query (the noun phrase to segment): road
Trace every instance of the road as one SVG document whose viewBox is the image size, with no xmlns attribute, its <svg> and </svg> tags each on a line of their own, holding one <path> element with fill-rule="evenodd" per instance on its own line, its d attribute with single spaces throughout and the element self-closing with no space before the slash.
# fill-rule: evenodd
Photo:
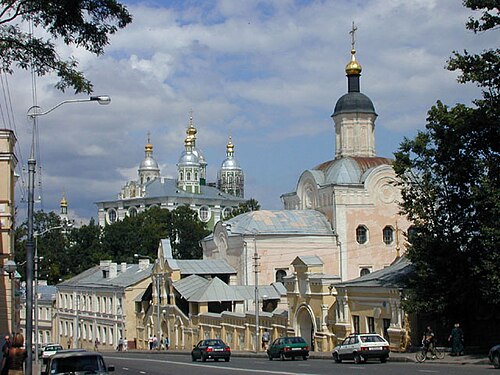
<svg viewBox="0 0 500 375">
<path fill-rule="evenodd" d="M 230 362 L 192 362 L 189 354 L 180 354 L 120 353 L 103 353 L 107 364 L 116 366 L 114 375 L 238 375 L 264 374 L 289 375 L 319 375 L 344 374 L 349 375 L 353 374 L 360 375 L 414 375 L 467 375 L 486 374 L 493 375 L 492 366 L 484 365 L 450 365 L 442 364 L 390 363 L 382 364 L 376 361 L 357 365 L 352 362 L 335 363 L 331 360 L 311 359 L 304 361 L 300 359 L 283 361 L 277 360 L 270 361 L 266 358 L 260 358 L 232 357 Z"/>
</svg>

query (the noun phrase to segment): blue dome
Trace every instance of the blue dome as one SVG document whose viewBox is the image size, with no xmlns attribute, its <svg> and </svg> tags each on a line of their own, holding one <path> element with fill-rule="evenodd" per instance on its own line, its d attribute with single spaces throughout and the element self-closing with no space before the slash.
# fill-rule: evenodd
<svg viewBox="0 0 500 375">
<path fill-rule="evenodd" d="M 342 96 L 337 102 L 332 116 L 342 113 L 363 113 L 376 114 L 373 104 L 369 97 L 359 92 L 349 92 Z"/>
</svg>

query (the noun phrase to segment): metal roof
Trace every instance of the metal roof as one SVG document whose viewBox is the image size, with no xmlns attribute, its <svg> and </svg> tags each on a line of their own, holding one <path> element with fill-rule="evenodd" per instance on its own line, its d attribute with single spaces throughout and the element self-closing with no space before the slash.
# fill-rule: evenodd
<svg viewBox="0 0 500 375">
<path fill-rule="evenodd" d="M 265 296 L 265 299 L 279 299 L 284 296 L 286 296 L 286 290 L 282 283 L 275 283 L 272 285 L 259 285 L 258 289 L 259 299 L 263 299 Z M 244 300 L 253 301 L 255 300 L 255 286 L 251 285 L 237 285 L 231 287 L 238 291 L 236 292 L 244 298 Z M 282 287 L 274 286 L 274 284 L 280 284 Z"/>
<path fill-rule="evenodd" d="M 410 261 L 405 257 L 401 257 L 393 262 L 390 266 L 357 278 L 352 280 L 336 284 L 333 285 L 336 287 L 379 287 L 398 288 L 404 286 L 405 281 L 409 278 L 414 269 L 414 268 Z"/>
<path fill-rule="evenodd" d="M 305 265 L 308 266 L 320 266 L 324 265 L 324 264 L 320 257 L 316 255 L 305 255 L 303 256 L 297 256 L 292 263 L 292 264 L 296 264 L 298 260 L 299 261 Z"/>
<path fill-rule="evenodd" d="M 181 275 L 191 275 L 195 274 L 202 275 L 218 275 L 227 274 L 231 275 L 237 273 L 235 269 L 226 262 L 228 261 L 221 259 L 175 259 L 174 261 L 177 265 L 180 271 Z M 169 266 L 172 259 L 165 259 L 169 264 Z"/>
<path fill-rule="evenodd" d="M 244 301 L 245 299 L 232 287 L 228 285 L 218 278 L 216 277 L 209 281 L 209 284 L 202 288 L 201 288 L 187 299 L 190 302 L 212 302 L 235 301 Z"/>
<path fill-rule="evenodd" d="M 230 234 L 245 234 L 249 235 L 260 234 L 258 235 L 267 234 L 308 235 L 306 236 L 324 235 L 333 236 L 331 226 L 323 214 L 315 210 L 259 210 L 245 213 L 232 218 L 226 222 Z"/>
<path fill-rule="evenodd" d="M 178 280 L 173 283 L 173 287 L 177 290 L 182 297 L 187 300 L 194 294 L 199 290 L 205 288 L 209 282 L 208 280 L 202 277 L 196 275 L 192 275 L 185 278 Z"/>
<path fill-rule="evenodd" d="M 58 284 L 57 287 L 86 287 L 99 288 L 122 287 L 127 287 L 135 284 L 149 277 L 150 277 L 153 265 L 151 264 L 143 269 L 140 268 L 138 264 L 127 264 L 125 272 L 121 272 L 121 265 L 117 263 L 117 273 L 115 277 L 103 277 L 103 271 L 109 271 L 109 266 L 98 265 L 86 270 L 72 278 Z"/>
</svg>

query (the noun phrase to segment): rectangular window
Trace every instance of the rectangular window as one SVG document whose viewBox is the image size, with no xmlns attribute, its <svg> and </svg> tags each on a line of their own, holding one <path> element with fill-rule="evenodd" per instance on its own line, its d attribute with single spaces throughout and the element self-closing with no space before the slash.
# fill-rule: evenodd
<svg viewBox="0 0 500 375">
<path fill-rule="evenodd" d="M 360 320 L 359 316 L 355 315 L 352 315 L 353 323 L 353 329 L 354 333 L 359 333 L 360 331 Z"/>
<path fill-rule="evenodd" d="M 367 317 L 367 324 L 368 332 L 371 333 L 375 333 L 375 321 L 374 317 Z"/>
</svg>

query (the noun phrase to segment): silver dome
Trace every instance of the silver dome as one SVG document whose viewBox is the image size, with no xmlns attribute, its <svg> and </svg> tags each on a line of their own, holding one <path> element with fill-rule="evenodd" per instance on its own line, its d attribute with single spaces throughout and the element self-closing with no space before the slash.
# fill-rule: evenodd
<svg viewBox="0 0 500 375">
<path fill-rule="evenodd" d="M 229 158 L 225 160 L 224 160 L 221 166 L 221 169 L 228 170 L 241 170 L 241 168 L 235 158 Z"/>
<path fill-rule="evenodd" d="M 159 167 L 157 162 L 151 157 L 146 157 L 141 163 L 139 169 L 141 171 L 150 170 L 155 171 L 159 171 Z"/>
<path fill-rule="evenodd" d="M 196 155 L 192 152 L 188 152 L 184 151 L 181 155 L 178 162 L 178 166 L 179 166 L 200 165 L 199 160 L 197 155 Z"/>
</svg>

